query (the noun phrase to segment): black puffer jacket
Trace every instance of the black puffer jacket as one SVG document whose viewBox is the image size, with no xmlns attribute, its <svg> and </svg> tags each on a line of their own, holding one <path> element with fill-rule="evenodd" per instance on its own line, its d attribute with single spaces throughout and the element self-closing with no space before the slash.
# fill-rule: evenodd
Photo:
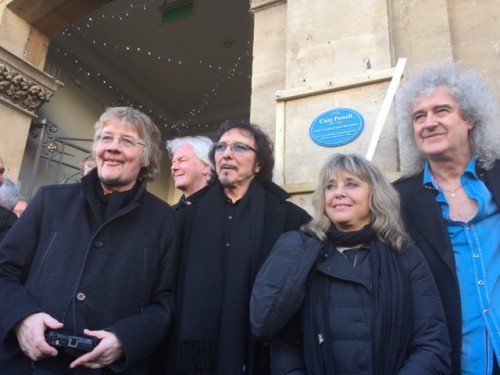
<svg viewBox="0 0 500 375">
<path fill-rule="evenodd" d="M 408 316 L 399 316 L 400 308 L 384 313 L 387 332 L 373 333 L 378 329 L 373 296 L 373 270 L 371 257 L 375 255 L 374 251 L 388 250 L 385 246 L 371 243 L 365 257 L 356 268 L 335 249 L 328 258 L 317 261 L 311 275 L 307 276 L 312 263 L 306 259 L 314 256 L 322 245 L 318 240 L 305 233 L 296 231 L 282 235 L 257 277 L 252 296 L 251 323 L 256 334 L 273 335 L 272 352 L 272 362 L 273 374 L 377 374 L 378 363 L 388 358 L 379 358 L 380 348 L 391 353 L 397 363 L 398 374 L 450 374 L 449 343 L 441 303 L 433 280 L 427 265 L 418 249 L 412 246 L 401 256 L 390 250 L 389 256 L 396 258 L 402 269 L 402 277 L 406 282 L 407 299 L 403 297 L 401 304 L 408 306 Z M 391 348 L 391 336 L 403 345 Z M 301 314 L 300 324 L 292 317 L 297 311 Z M 297 263 L 305 267 L 290 266 L 294 257 Z M 281 303 L 285 298 L 294 304 Z M 305 294 L 301 310 L 299 304 Z M 281 330 L 287 320 L 291 322 Z M 308 276 L 308 284 L 303 284 Z M 285 259 L 285 266 L 280 262 Z"/>
</svg>

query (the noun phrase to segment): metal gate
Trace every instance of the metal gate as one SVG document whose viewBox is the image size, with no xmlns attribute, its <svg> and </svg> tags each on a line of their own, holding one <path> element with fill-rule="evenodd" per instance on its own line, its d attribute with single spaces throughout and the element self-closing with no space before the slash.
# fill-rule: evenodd
<svg viewBox="0 0 500 375">
<path fill-rule="evenodd" d="M 54 134 L 58 131 L 57 125 L 45 119 L 34 119 L 31 124 L 30 135 L 33 138 L 38 138 L 35 160 L 33 166 L 32 173 L 26 194 L 28 198 L 32 197 L 35 186 L 47 184 L 62 184 L 79 181 L 80 177 L 80 164 L 82 159 L 90 153 L 92 139 L 61 137 Z M 88 148 L 81 145 L 89 144 Z"/>
</svg>

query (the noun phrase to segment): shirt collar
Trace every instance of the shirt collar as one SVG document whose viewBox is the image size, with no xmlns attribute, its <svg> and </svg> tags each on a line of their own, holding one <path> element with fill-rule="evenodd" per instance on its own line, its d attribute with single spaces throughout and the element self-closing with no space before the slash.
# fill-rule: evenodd
<svg viewBox="0 0 500 375">
<path fill-rule="evenodd" d="M 430 169 L 430 165 L 427 160 L 425 163 L 423 174 L 423 185 L 426 187 L 431 187 L 437 190 L 439 190 L 437 182 L 433 179 L 432 173 Z M 472 157 L 468 163 L 464 171 L 463 175 L 468 174 L 475 179 L 479 179 L 476 170 L 476 158 Z"/>
</svg>

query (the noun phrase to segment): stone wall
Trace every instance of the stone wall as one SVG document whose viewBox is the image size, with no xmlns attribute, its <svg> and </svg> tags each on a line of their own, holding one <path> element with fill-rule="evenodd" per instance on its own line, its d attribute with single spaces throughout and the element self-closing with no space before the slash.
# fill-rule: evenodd
<svg viewBox="0 0 500 375">
<path fill-rule="evenodd" d="M 456 61 L 483 74 L 500 96 L 500 77 L 498 65 L 500 54 L 500 29 L 497 24 L 500 14 L 499 1 L 435 0 L 253 0 L 251 4 L 255 18 L 253 80 L 251 120 L 264 128 L 276 142 L 276 157 L 275 180 L 293 194 L 293 200 L 310 210 L 309 195 L 315 185 L 319 169 L 327 156 L 335 152 L 349 152 L 366 153 L 391 82 L 395 75 L 398 58 L 406 58 L 402 80 L 429 63 Z M 318 146 L 309 135 L 309 127 L 316 117 L 326 111 L 340 107 L 354 109 L 364 117 L 365 125 L 362 134 L 352 142 L 338 147 Z M 398 147 L 393 107 L 388 113 L 373 159 L 392 180 L 398 176 Z"/>
<path fill-rule="evenodd" d="M 366 153 L 369 144 L 399 58 L 406 58 L 403 80 L 429 62 L 457 61 L 484 74 L 496 92 L 500 94 L 500 75 L 498 71 L 500 51 L 500 8 L 497 0 L 323 0 L 250 0 L 255 20 L 252 83 L 251 120 L 264 128 L 276 142 L 276 181 L 294 194 L 293 199 L 309 209 L 309 195 L 315 184 L 318 171 L 325 158 L 333 151 Z M 5 78 L 2 84 L 16 88 L 18 80 L 29 83 L 21 86 L 20 93 L 32 107 L 38 99 L 40 106 L 61 84 L 41 71 L 51 34 L 110 0 L 37 0 L 35 9 L 31 0 L 0 1 L 0 47 L 3 57 L 0 64 L 21 74 L 19 79 Z M 4 96 L 0 103 L 0 154 L 5 160 L 8 175 L 14 178 L 18 175 L 30 123 L 35 111 L 22 106 L 15 96 Z M 365 126 L 362 134 L 352 142 L 339 147 L 322 147 L 313 142 L 308 133 L 311 122 L 324 111 L 339 107 L 352 108 L 363 115 Z M 398 176 L 398 151 L 393 108 L 388 114 L 373 160 L 393 179 Z M 33 87 L 44 92 L 42 96 L 30 91 Z"/>
<path fill-rule="evenodd" d="M 38 0 L 34 2 L 30 0 L 2 0 L 0 4 L 0 135 L 0 155 L 3 159 L 6 169 L 6 175 L 14 179 L 18 178 L 22 162 L 31 122 L 36 117 L 35 112 L 54 95 L 52 94 L 63 84 L 43 71 L 50 37 L 74 21 L 110 0 Z"/>
</svg>

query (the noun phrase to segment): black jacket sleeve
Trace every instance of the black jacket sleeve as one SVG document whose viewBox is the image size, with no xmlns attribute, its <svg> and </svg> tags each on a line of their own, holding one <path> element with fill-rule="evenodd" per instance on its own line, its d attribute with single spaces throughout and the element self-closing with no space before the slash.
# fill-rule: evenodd
<svg viewBox="0 0 500 375">
<path fill-rule="evenodd" d="M 299 231 L 292 231 L 281 235 L 269 256 L 259 271 L 256 278 L 251 296 L 250 307 L 250 320 L 253 333 L 257 336 L 264 337 L 271 337 L 280 331 L 291 319 L 299 309 L 304 297 L 306 280 L 309 272 L 320 252 L 321 244 L 318 240 Z"/>
</svg>

